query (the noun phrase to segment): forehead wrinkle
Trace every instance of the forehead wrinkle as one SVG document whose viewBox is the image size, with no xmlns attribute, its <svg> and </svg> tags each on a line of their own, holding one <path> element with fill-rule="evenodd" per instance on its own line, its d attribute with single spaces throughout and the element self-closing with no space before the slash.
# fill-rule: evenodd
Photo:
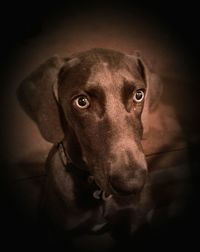
<svg viewBox="0 0 200 252">
<path fill-rule="evenodd" d="M 133 75 L 128 69 L 124 68 L 113 69 L 108 66 L 110 65 L 106 62 L 102 62 L 99 64 L 95 64 L 97 65 L 92 66 L 90 76 L 88 79 L 87 83 L 87 87 L 97 86 L 101 86 L 107 89 L 115 89 L 121 87 L 122 87 L 124 81 L 131 82 L 136 82 L 141 79 L 139 75 Z"/>
<path fill-rule="evenodd" d="M 125 68 L 121 69 L 120 68 L 117 72 L 117 76 L 118 75 L 124 80 L 130 83 L 136 83 L 141 81 L 140 75 L 136 72 L 132 73 L 133 72 L 129 71 Z"/>
</svg>

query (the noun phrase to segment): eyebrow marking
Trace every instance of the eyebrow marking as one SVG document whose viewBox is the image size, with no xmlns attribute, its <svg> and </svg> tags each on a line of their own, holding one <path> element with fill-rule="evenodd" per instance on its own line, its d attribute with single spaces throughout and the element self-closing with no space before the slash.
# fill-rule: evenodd
<svg viewBox="0 0 200 252">
<path fill-rule="evenodd" d="M 134 90 L 135 92 L 138 88 L 141 89 L 145 89 L 145 85 L 144 83 L 140 81 L 141 82 L 137 81 L 128 81 L 125 79 L 124 78 L 123 85 L 121 91 L 121 98 L 124 105 L 126 106 L 126 104 L 131 100 L 129 99 L 133 96 Z"/>
<path fill-rule="evenodd" d="M 109 84 L 113 82 L 112 75 L 112 73 L 108 67 L 108 66 L 107 62 L 101 62 L 100 64 L 96 65 L 94 65 L 91 69 L 91 73 L 87 82 L 88 89 L 89 87 L 90 86 L 95 86 L 93 85 L 100 87 L 100 86 L 104 87 L 108 87 L 111 85 Z"/>
<path fill-rule="evenodd" d="M 69 60 L 66 64 L 69 68 L 73 67 L 80 63 L 80 59 L 78 58 L 73 58 Z"/>
<path fill-rule="evenodd" d="M 123 82 L 123 88 L 124 92 L 129 93 L 133 92 L 136 87 L 136 86 L 135 82 L 131 81 L 132 82 L 125 80 Z"/>
<path fill-rule="evenodd" d="M 132 93 L 133 95 L 133 93 L 136 88 L 136 86 L 135 82 L 131 81 L 131 82 L 126 80 L 125 78 L 123 81 L 123 85 L 121 91 L 121 97 L 122 103 L 126 106 L 127 103 L 131 95 Z"/>
<path fill-rule="evenodd" d="M 96 84 L 95 86 L 90 86 L 87 88 L 85 88 L 85 92 L 87 93 L 92 97 L 103 97 L 105 96 L 104 91 L 102 87 L 100 85 Z"/>
</svg>

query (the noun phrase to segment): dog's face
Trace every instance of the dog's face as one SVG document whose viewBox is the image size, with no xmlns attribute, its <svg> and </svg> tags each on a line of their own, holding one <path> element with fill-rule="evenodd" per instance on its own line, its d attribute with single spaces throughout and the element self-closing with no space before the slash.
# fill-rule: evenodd
<svg viewBox="0 0 200 252">
<path fill-rule="evenodd" d="M 83 160 L 99 186 L 105 190 L 113 191 L 119 193 L 131 193 L 141 189 L 144 183 L 147 166 L 140 142 L 142 135 L 141 115 L 144 104 L 146 88 L 145 80 L 142 75 L 142 71 L 136 61 L 131 60 L 126 56 L 119 53 L 107 51 L 99 51 L 95 52 L 87 53 L 68 62 L 60 71 L 58 85 L 58 98 L 65 116 L 67 123 L 73 130 L 80 146 Z"/>
<path fill-rule="evenodd" d="M 75 55 L 73 58 L 64 60 L 56 59 L 49 61 L 47 71 L 47 65 L 44 65 L 27 79 L 22 83 L 19 93 L 25 108 L 28 113 L 37 123 L 44 137 L 53 142 L 58 142 L 63 140 L 69 155 L 75 165 L 88 170 L 91 176 L 93 176 L 96 182 L 101 189 L 109 193 L 124 194 L 130 194 L 140 192 L 145 182 L 147 171 L 147 165 L 141 144 L 141 140 L 144 130 L 146 117 L 149 110 L 150 103 L 148 98 L 150 91 L 150 75 L 146 66 L 138 56 L 129 56 L 115 51 L 103 49 L 93 49 L 93 50 Z M 154 90 L 154 95 L 158 96 L 160 90 Z M 154 88 L 158 89 L 158 85 L 154 83 Z M 32 99 L 28 101 L 28 95 Z"/>
</svg>

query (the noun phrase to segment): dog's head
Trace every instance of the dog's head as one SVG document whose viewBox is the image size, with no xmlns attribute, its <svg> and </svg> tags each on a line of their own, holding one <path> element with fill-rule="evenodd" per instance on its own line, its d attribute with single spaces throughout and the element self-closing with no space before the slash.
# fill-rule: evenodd
<svg viewBox="0 0 200 252">
<path fill-rule="evenodd" d="M 37 124 L 44 138 L 49 141 L 55 143 L 63 142 L 73 163 L 80 168 L 87 169 L 98 185 L 103 190 L 111 193 L 124 194 L 130 194 L 140 192 L 145 182 L 147 171 L 147 166 L 141 143 L 142 136 L 147 134 L 148 128 L 148 114 L 157 102 L 160 95 L 160 87 L 156 77 L 147 66 L 143 59 L 136 53 L 132 55 L 128 55 L 108 49 L 92 49 L 92 50 L 77 54 L 67 59 L 57 57 L 53 57 L 47 61 L 23 81 L 18 91 L 18 95 L 24 109 Z"/>
</svg>

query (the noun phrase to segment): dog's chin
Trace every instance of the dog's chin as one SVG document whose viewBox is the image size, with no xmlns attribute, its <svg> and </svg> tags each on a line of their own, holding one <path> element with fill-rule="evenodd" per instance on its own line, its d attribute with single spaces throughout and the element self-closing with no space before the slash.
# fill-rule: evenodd
<svg viewBox="0 0 200 252">
<path fill-rule="evenodd" d="M 92 182 L 95 186 L 94 187 L 97 192 L 97 197 L 99 197 L 99 194 L 105 200 L 112 198 L 117 200 L 118 201 L 127 202 L 132 201 L 137 202 L 140 197 L 145 186 L 141 187 L 141 190 L 139 190 L 136 192 L 126 190 L 127 188 L 120 190 L 116 191 L 108 181 L 109 179 L 103 176 L 99 176 L 99 174 L 94 174 L 90 176 L 89 175 L 90 181 L 91 184 Z"/>
<path fill-rule="evenodd" d="M 140 200 L 141 193 L 135 194 L 131 193 L 133 194 L 128 193 L 130 194 L 120 193 L 114 193 L 116 194 L 111 194 L 112 196 L 112 198 L 118 205 L 122 206 L 126 206 L 133 205 L 131 204 L 137 205 Z"/>
<path fill-rule="evenodd" d="M 142 192 L 142 191 L 136 194 L 135 193 L 125 192 L 117 192 L 112 188 L 108 185 L 106 185 L 102 184 L 99 180 L 94 178 L 94 180 L 97 186 L 99 193 L 99 195 L 101 191 L 101 196 L 103 200 L 108 200 L 112 198 L 113 199 L 119 203 L 120 201 L 123 204 L 129 204 L 131 202 L 137 202 L 139 199 Z"/>
</svg>

